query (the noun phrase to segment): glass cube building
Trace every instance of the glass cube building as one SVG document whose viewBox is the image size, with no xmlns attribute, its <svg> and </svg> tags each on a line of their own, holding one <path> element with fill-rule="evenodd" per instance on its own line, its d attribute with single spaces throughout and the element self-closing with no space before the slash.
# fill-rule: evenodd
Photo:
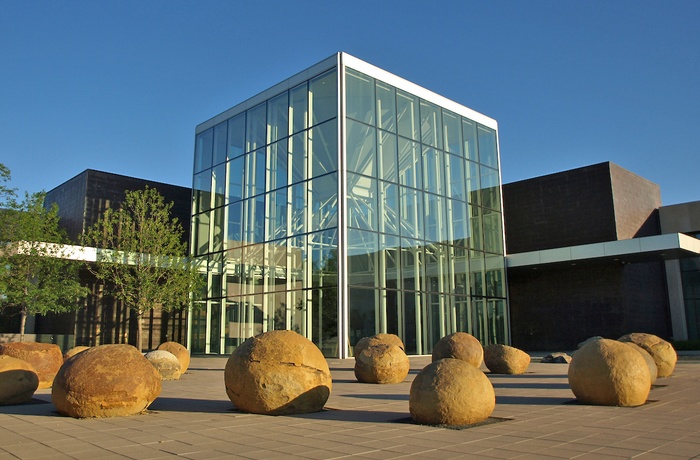
<svg viewBox="0 0 700 460">
<path fill-rule="evenodd" d="M 382 332 L 395 333 L 404 341 L 407 354 L 430 354 L 435 343 L 447 333 L 466 331 L 485 343 L 509 343 L 509 331 L 497 125 L 496 121 L 345 53 L 339 53 L 196 127 L 192 219 L 192 255 L 206 267 L 207 285 L 205 298 L 188 316 L 189 343 L 192 353 L 228 354 L 249 337 L 274 329 L 292 329 L 309 338 L 329 357 L 352 357 L 352 347 L 360 338 Z"/>
</svg>

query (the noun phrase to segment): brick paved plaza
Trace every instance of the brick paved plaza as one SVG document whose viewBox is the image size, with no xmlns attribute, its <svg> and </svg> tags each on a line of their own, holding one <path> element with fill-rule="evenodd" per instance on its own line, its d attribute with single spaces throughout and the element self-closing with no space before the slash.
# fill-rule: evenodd
<svg viewBox="0 0 700 460">
<path fill-rule="evenodd" d="M 431 360 L 428 356 L 411 358 L 412 369 L 406 381 L 395 385 L 358 384 L 353 373 L 354 360 L 328 360 L 334 380 L 332 394 L 324 411 L 312 414 L 274 417 L 240 413 L 234 410 L 225 393 L 223 375 L 226 357 L 194 357 L 189 371 L 178 381 L 164 381 L 162 394 L 151 406 L 147 415 L 106 419 L 74 419 L 57 414 L 51 402 L 50 390 L 38 390 L 33 404 L 0 407 L 0 459 L 153 459 L 179 457 L 187 459 L 237 458 L 254 459 L 284 458 L 297 459 L 365 458 L 370 459 L 407 458 L 549 458 L 608 459 L 621 458 L 683 459 L 700 457 L 700 360 L 680 360 L 672 377 L 657 380 L 648 404 L 635 408 L 577 405 L 567 383 L 567 365 L 533 363 L 526 374 L 517 376 L 489 375 L 497 396 L 497 404 L 490 423 L 461 430 L 417 425 L 410 422 L 408 404 L 410 382 L 417 372 Z"/>
</svg>

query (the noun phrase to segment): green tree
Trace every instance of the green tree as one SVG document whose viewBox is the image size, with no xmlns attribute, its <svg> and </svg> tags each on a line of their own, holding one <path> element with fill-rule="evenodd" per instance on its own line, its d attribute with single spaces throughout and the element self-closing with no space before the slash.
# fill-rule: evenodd
<svg viewBox="0 0 700 460">
<path fill-rule="evenodd" d="M 15 190 L 2 185 L 0 191 L 0 238 L 2 244 L 0 251 L 0 311 L 4 314 L 20 314 L 20 341 L 24 340 L 27 315 L 44 315 L 48 313 L 63 313 L 76 310 L 81 306 L 80 299 L 87 295 L 87 288 L 81 286 L 79 280 L 79 263 L 69 259 L 71 250 L 62 243 L 68 242 L 65 233 L 58 225 L 58 210 L 55 205 L 48 209 L 44 207 L 44 193 L 25 194 L 23 201 L 18 201 Z M 4 165 L 0 164 L 0 178 L 4 183 L 10 180 L 10 171 Z"/>
<path fill-rule="evenodd" d="M 166 204 L 162 195 L 155 189 L 147 187 L 143 190 L 127 191 L 124 203 L 117 209 L 107 209 L 100 220 L 86 231 L 82 240 L 84 245 L 98 248 L 97 263 L 90 269 L 99 281 L 103 282 L 106 290 L 132 310 L 138 318 L 137 346 L 142 349 L 143 315 L 157 307 L 169 311 L 188 307 L 192 297 L 201 291 L 202 278 L 194 264 L 187 257 L 187 244 L 182 241 L 183 230 L 181 224 L 169 214 L 174 203 Z"/>
</svg>

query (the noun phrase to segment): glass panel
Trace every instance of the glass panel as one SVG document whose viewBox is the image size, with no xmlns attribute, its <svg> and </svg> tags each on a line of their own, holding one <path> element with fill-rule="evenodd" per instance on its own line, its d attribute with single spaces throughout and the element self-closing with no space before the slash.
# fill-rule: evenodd
<svg viewBox="0 0 700 460">
<path fill-rule="evenodd" d="M 287 235 L 287 206 L 288 202 L 287 195 L 287 189 L 285 188 L 268 194 L 268 205 L 269 209 L 267 213 L 268 217 L 267 240 L 274 240 L 286 237 Z"/>
<path fill-rule="evenodd" d="M 396 135 L 381 131 L 378 131 L 378 142 L 379 174 L 379 178 L 393 182 L 398 182 L 398 170 L 397 166 L 398 162 L 397 153 L 398 155 L 397 144 L 397 139 Z"/>
<path fill-rule="evenodd" d="M 249 152 L 260 148 L 265 145 L 266 137 L 266 105 L 263 103 L 247 111 L 246 147 L 246 151 Z"/>
<path fill-rule="evenodd" d="M 347 205 L 348 215 L 348 226 L 365 230 L 378 231 L 378 216 L 377 209 L 378 205 L 377 194 L 377 180 L 356 174 L 348 173 L 347 177 L 348 199 Z"/>
<path fill-rule="evenodd" d="M 441 110 L 435 105 L 422 100 L 420 103 L 421 123 L 421 137 L 422 143 L 441 149 L 443 144 L 442 139 L 442 125 Z"/>
<path fill-rule="evenodd" d="M 245 196 L 248 198 L 265 192 L 266 160 L 265 149 L 263 149 L 250 153 L 245 156 L 246 160 L 246 173 L 245 186 L 246 192 Z"/>
<path fill-rule="evenodd" d="M 220 251 L 224 249 L 223 245 L 225 236 L 225 227 L 226 223 L 225 214 L 225 208 L 218 208 L 212 211 L 213 215 L 212 230 L 212 245 L 211 249 L 214 253 Z"/>
<path fill-rule="evenodd" d="M 244 243 L 259 243 L 264 241 L 265 213 L 265 195 L 259 195 L 257 197 L 245 200 L 244 208 L 245 214 L 244 227 Z"/>
<path fill-rule="evenodd" d="M 507 313 L 504 300 L 496 299 L 488 299 L 487 312 L 490 329 L 489 334 L 489 343 L 496 343 L 505 344 L 507 341 Z"/>
<path fill-rule="evenodd" d="M 482 217 L 482 209 L 476 206 L 470 206 L 471 214 L 470 220 L 471 228 L 470 249 L 481 251 L 483 251 L 484 246 L 483 245 Z"/>
<path fill-rule="evenodd" d="M 498 171 L 487 167 L 482 166 L 480 169 L 481 175 L 482 205 L 491 209 L 497 210 L 501 210 L 500 201 L 500 183 Z"/>
<path fill-rule="evenodd" d="M 196 136 L 194 173 L 199 172 L 211 167 L 212 165 L 213 137 L 213 130 L 211 128 Z"/>
<path fill-rule="evenodd" d="M 470 293 L 469 288 L 469 261 L 467 255 L 467 250 L 463 248 L 455 247 L 453 253 L 453 264 L 452 262 L 453 270 L 452 274 L 453 276 L 453 289 L 456 294 L 467 295 Z"/>
<path fill-rule="evenodd" d="M 394 289 L 400 288 L 400 259 L 401 246 L 399 237 L 391 235 L 380 235 L 380 253 L 379 251 L 380 275 L 379 286 Z"/>
<path fill-rule="evenodd" d="M 420 144 L 399 137 L 398 148 L 399 146 L 399 183 L 403 185 L 419 189 L 422 189 L 422 158 Z"/>
<path fill-rule="evenodd" d="M 210 347 L 209 352 L 213 354 L 218 354 L 222 351 L 220 350 L 221 336 L 221 304 L 219 300 L 215 302 L 210 302 L 210 338 L 209 336 Z"/>
<path fill-rule="evenodd" d="M 376 177 L 376 128 L 351 120 L 347 120 L 347 150 L 346 161 L 348 170 L 369 176 Z"/>
<path fill-rule="evenodd" d="M 309 181 L 309 191 L 311 199 L 311 227 L 308 231 L 314 231 L 331 227 L 337 226 L 338 202 L 338 181 L 337 172 L 317 178 Z"/>
<path fill-rule="evenodd" d="M 228 120 L 228 158 L 230 159 L 238 157 L 245 153 L 245 112 L 244 112 Z"/>
<path fill-rule="evenodd" d="M 205 171 L 195 174 L 193 182 L 194 213 L 205 211 L 211 208 L 211 177 L 212 173 L 210 169 Z"/>
<path fill-rule="evenodd" d="M 191 341 L 192 352 L 199 353 L 204 353 L 206 344 L 206 325 L 207 321 L 206 314 L 206 302 L 197 302 L 195 307 L 192 311 L 192 343 Z"/>
<path fill-rule="evenodd" d="M 475 251 L 471 251 L 471 256 L 469 261 L 470 273 L 470 286 L 471 294 L 475 296 L 484 296 L 485 294 L 483 275 L 484 269 L 484 262 L 483 253 Z"/>
<path fill-rule="evenodd" d="M 467 199 L 467 188 L 464 170 L 464 160 L 460 157 L 452 155 L 444 155 L 446 163 L 445 168 L 449 186 L 447 192 L 449 197 L 466 201 Z"/>
<path fill-rule="evenodd" d="M 307 205 L 306 190 L 306 182 L 293 185 L 290 189 L 291 191 L 290 230 L 292 235 L 298 235 L 306 232 L 306 209 Z"/>
<path fill-rule="evenodd" d="M 503 240 L 502 238 L 503 230 L 501 222 L 501 214 L 499 213 L 484 209 L 483 223 L 484 231 L 484 251 L 497 254 L 503 254 Z"/>
<path fill-rule="evenodd" d="M 307 256 L 306 235 L 300 235 L 288 239 L 288 247 L 289 249 L 288 260 L 289 280 L 288 289 L 301 289 L 307 287 L 306 278 L 306 264 Z"/>
<path fill-rule="evenodd" d="M 404 187 L 400 187 L 400 197 L 401 235 L 413 238 L 423 238 L 423 193 L 416 190 Z"/>
<path fill-rule="evenodd" d="M 478 164 L 467 160 L 466 166 L 467 182 L 467 189 L 468 193 L 469 203 L 477 205 L 481 205 L 481 190 L 480 173 Z"/>
<path fill-rule="evenodd" d="M 442 195 L 446 194 L 444 178 L 443 152 L 442 152 L 432 148 L 423 148 L 423 155 L 424 189 L 429 192 Z"/>
<path fill-rule="evenodd" d="M 338 261 L 337 257 L 338 251 L 338 233 L 337 228 L 325 231 L 313 233 L 309 235 L 308 240 L 311 264 L 312 287 L 338 286 Z"/>
<path fill-rule="evenodd" d="M 377 110 L 378 117 L 377 122 L 377 126 L 382 129 L 387 131 L 396 132 L 396 92 L 393 86 L 377 81 L 376 84 Z"/>
<path fill-rule="evenodd" d="M 289 183 L 291 184 L 299 182 L 307 179 L 307 133 L 303 132 L 290 138 L 289 143 L 289 160 L 291 164 L 289 168 Z"/>
<path fill-rule="evenodd" d="M 272 143 L 287 137 L 288 136 L 289 120 L 289 100 L 288 93 L 286 92 L 268 100 L 267 125 L 268 123 L 267 143 Z"/>
<path fill-rule="evenodd" d="M 478 154 L 476 140 L 476 124 L 470 120 L 462 118 L 462 132 L 464 147 L 463 151 L 467 159 L 473 161 L 478 162 Z"/>
<path fill-rule="evenodd" d="M 486 295 L 490 297 L 505 297 L 504 273 L 505 269 L 504 264 L 504 258 L 501 256 L 493 257 L 495 256 L 487 256 L 485 259 L 485 269 L 486 291 Z"/>
<path fill-rule="evenodd" d="M 372 289 L 350 288 L 348 293 L 349 311 L 349 334 L 350 346 L 353 347 L 362 338 L 371 336 L 377 333 L 376 314 L 378 291 Z"/>
<path fill-rule="evenodd" d="M 242 240 L 242 231 L 243 203 L 239 201 L 229 206 L 228 219 L 228 247 L 240 246 Z"/>
<path fill-rule="evenodd" d="M 339 357 L 338 342 L 338 308 L 337 289 L 333 288 L 325 288 L 323 289 L 313 289 L 312 294 L 313 324 L 313 332 L 312 337 L 314 342 L 326 357 Z"/>
<path fill-rule="evenodd" d="M 445 215 L 444 198 L 440 196 L 427 193 L 425 195 L 425 237 L 426 241 L 435 242 L 443 242 L 447 240 L 446 230 L 447 224 L 447 219 L 445 219 Z"/>
<path fill-rule="evenodd" d="M 489 128 L 479 125 L 478 128 L 478 146 L 480 163 L 489 166 L 498 170 L 498 160 L 496 138 L 496 132 Z"/>
<path fill-rule="evenodd" d="M 419 332 L 417 327 L 418 325 L 417 321 L 419 316 L 417 312 L 420 310 L 422 301 L 420 292 L 404 292 L 402 301 L 404 313 L 404 319 L 403 323 L 404 327 L 404 333 L 403 340 L 405 347 L 406 354 L 417 354 L 423 352 L 422 348 L 419 348 L 420 343 L 418 339 Z"/>
<path fill-rule="evenodd" d="M 446 225 L 448 232 L 448 238 L 451 244 L 463 247 L 468 247 L 468 243 L 470 231 L 467 210 L 467 204 L 457 200 L 448 200 L 446 201 L 448 208 L 448 225 Z"/>
<path fill-rule="evenodd" d="M 297 133 L 308 128 L 308 90 L 307 83 L 304 83 L 290 90 L 290 117 L 291 133 Z"/>
<path fill-rule="evenodd" d="M 425 288 L 422 283 L 423 274 L 422 276 L 424 255 L 423 252 L 423 242 L 406 238 L 401 238 L 401 271 L 403 290 L 424 290 Z"/>
<path fill-rule="evenodd" d="M 239 200 L 243 199 L 244 173 L 245 157 L 239 157 L 230 161 L 228 170 L 229 182 L 229 202 L 239 201 Z"/>
<path fill-rule="evenodd" d="M 310 81 L 309 88 L 310 97 L 309 106 L 312 121 L 311 126 L 316 125 L 332 118 L 337 117 L 337 79 L 335 69 Z"/>
<path fill-rule="evenodd" d="M 227 164 L 223 163 L 213 168 L 211 176 L 212 183 L 211 188 L 213 192 L 213 196 L 214 200 L 213 206 L 216 207 L 222 206 L 225 204 L 226 194 L 226 181 L 225 177 L 226 173 L 226 165 Z"/>
<path fill-rule="evenodd" d="M 287 186 L 288 176 L 288 153 L 287 149 L 288 141 L 285 140 L 268 146 L 268 151 L 269 165 L 268 169 L 269 173 L 268 181 L 270 190 L 278 189 Z"/>
<path fill-rule="evenodd" d="M 214 127 L 213 152 L 213 165 L 218 165 L 226 161 L 227 147 L 227 133 L 228 129 L 227 122 L 224 122 Z"/>
<path fill-rule="evenodd" d="M 209 228 L 210 220 L 209 211 L 195 216 L 193 218 L 193 229 L 195 233 L 194 237 L 195 251 L 194 250 L 195 255 L 202 255 L 209 252 L 209 234 L 210 230 Z"/>
<path fill-rule="evenodd" d="M 309 134 L 309 155 L 312 167 L 312 177 L 313 177 L 337 170 L 337 123 L 335 119 L 331 121 L 310 129 Z"/>
<path fill-rule="evenodd" d="M 418 98 L 410 94 L 397 89 L 396 91 L 397 111 L 397 118 L 398 134 L 402 136 L 415 140 L 420 140 L 419 131 Z"/>
<path fill-rule="evenodd" d="M 443 110 L 442 113 L 443 116 L 445 151 L 461 156 L 463 155 L 462 132 L 459 116 L 449 111 Z"/>
<path fill-rule="evenodd" d="M 397 235 L 399 234 L 399 186 L 396 184 L 383 182 L 379 182 L 379 191 L 380 195 L 379 200 L 379 206 L 381 219 L 380 222 L 380 232 L 389 233 Z"/>
<path fill-rule="evenodd" d="M 375 108 L 374 79 L 351 69 L 347 69 L 346 74 L 346 113 L 347 117 L 371 125 L 375 125 Z"/>
<path fill-rule="evenodd" d="M 354 229 L 348 229 L 348 284 L 353 285 L 376 286 L 375 276 L 377 272 L 378 234 Z"/>
</svg>

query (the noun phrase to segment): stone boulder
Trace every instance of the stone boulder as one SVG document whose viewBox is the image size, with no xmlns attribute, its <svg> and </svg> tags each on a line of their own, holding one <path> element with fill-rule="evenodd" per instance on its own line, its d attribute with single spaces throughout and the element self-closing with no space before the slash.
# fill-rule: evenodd
<svg viewBox="0 0 700 460">
<path fill-rule="evenodd" d="M 624 342 L 631 342 L 636 344 L 646 350 L 653 358 L 657 367 L 657 377 L 666 377 L 672 374 L 677 361 L 677 354 L 671 343 L 668 342 L 655 335 L 646 333 L 631 333 L 621 337 L 617 340 Z"/>
<path fill-rule="evenodd" d="M 365 337 L 359 340 L 353 349 L 353 355 L 356 357 L 365 349 L 372 345 L 383 344 L 394 345 L 405 351 L 405 347 L 401 339 L 396 334 L 380 333 L 369 337 Z"/>
<path fill-rule="evenodd" d="M 129 416 L 141 413 L 158 397 L 162 388 L 161 378 L 158 372 L 134 346 L 123 344 L 112 344 L 92 347 L 68 359 L 57 374 L 52 391 L 52 401 L 59 413 L 77 418 Z"/>
<path fill-rule="evenodd" d="M 54 344 L 41 343 L 35 342 L 12 342 L 10 343 L 0 344 L 0 355 L 6 355 L 26 361 L 32 365 L 38 375 L 39 381 L 39 389 L 50 388 L 57 373 L 63 363 L 63 355 L 59 346 Z"/>
<path fill-rule="evenodd" d="M 23 360 L 6 355 L 0 355 L 0 405 L 8 405 L 21 404 L 30 401 L 39 384 L 39 379 L 36 372 L 31 364 Z"/>
<path fill-rule="evenodd" d="M 273 330 L 248 339 L 231 354 L 225 367 L 224 378 L 227 395 L 235 406 L 241 411 L 269 415 L 282 415 L 315 412 L 322 410 L 331 393 L 332 380 L 327 361 L 316 345 L 296 332 L 288 330 Z"/>
<path fill-rule="evenodd" d="M 566 353 L 562 352 L 555 352 L 545 356 L 541 359 L 541 363 L 558 364 L 566 364 L 572 362 L 572 357 Z"/>
<path fill-rule="evenodd" d="M 517 348 L 501 344 L 492 344 L 484 347 L 484 362 L 486 366 L 492 373 L 499 374 L 521 374 L 526 371 L 530 363 L 531 359 L 529 355 L 523 351 Z"/>
<path fill-rule="evenodd" d="M 462 332 L 457 332 L 441 338 L 435 345 L 432 354 L 432 361 L 435 361 L 446 358 L 455 358 L 466 362 L 479 369 L 483 361 L 484 351 L 480 341 L 468 333 Z"/>
<path fill-rule="evenodd" d="M 414 421 L 420 424 L 443 425 L 467 425 L 481 422 L 487 419 L 494 410 L 496 401 L 493 387 L 486 375 L 474 366 L 462 360 L 450 358 L 434 361 L 418 373 L 410 388 L 409 405 L 410 414 Z"/>
<path fill-rule="evenodd" d="M 653 385 L 657 379 L 658 369 L 654 360 L 652 356 L 644 349 L 636 344 L 632 342 L 621 342 L 630 346 L 640 353 L 644 359 L 650 371 L 651 383 Z"/>
<path fill-rule="evenodd" d="M 569 365 L 568 374 L 569 384 L 578 401 L 587 404 L 615 406 L 638 406 L 645 403 L 651 388 L 651 380 L 649 369 L 640 353 L 629 346 L 618 341 L 607 339 L 602 339 L 590 342 L 577 351 Z"/>
<path fill-rule="evenodd" d="M 388 344 L 384 343 L 371 346 L 364 349 L 360 354 L 355 357 L 355 365 L 354 369 L 355 375 L 358 381 L 364 383 L 391 384 L 403 382 L 407 376 L 410 369 L 410 361 L 404 350 L 395 345 Z"/>
<path fill-rule="evenodd" d="M 163 380 L 178 380 L 181 375 L 181 365 L 177 357 L 170 352 L 165 350 L 155 350 L 144 354 L 145 358 L 150 362 L 159 373 Z"/>
<path fill-rule="evenodd" d="M 64 361 L 77 354 L 90 348 L 91 347 L 85 346 L 75 346 L 64 353 L 63 358 L 64 356 Z"/>
<path fill-rule="evenodd" d="M 159 345 L 157 349 L 167 351 L 173 354 L 179 361 L 181 366 L 180 370 L 180 374 L 184 374 L 188 370 L 190 362 L 190 355 L 189 351 L 186 347 L 181 344 L 177 342 L 169 341 L 171 342 L 165 342 Z"/>
</svg>

